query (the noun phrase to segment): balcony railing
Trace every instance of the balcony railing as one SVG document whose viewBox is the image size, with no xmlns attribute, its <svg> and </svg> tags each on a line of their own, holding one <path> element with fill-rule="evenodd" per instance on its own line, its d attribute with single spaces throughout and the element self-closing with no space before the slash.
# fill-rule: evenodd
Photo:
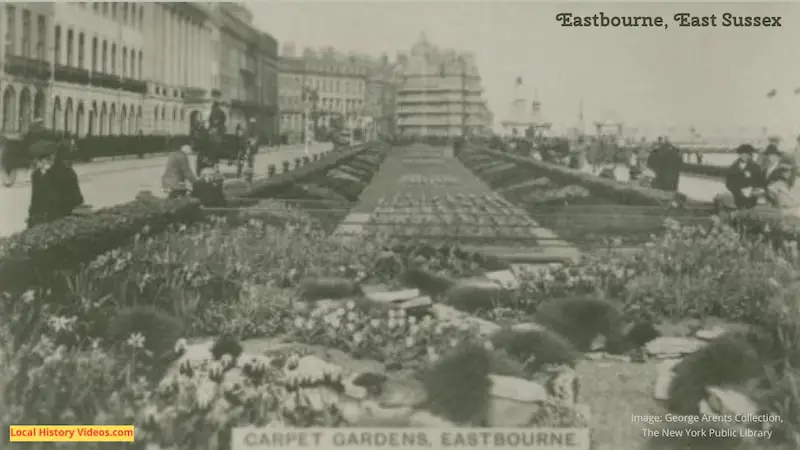
<svg viewBox="0 0 800 450">
<path fill-rule="evenodd" d="M 184 95 L 184 99 L 187 101 L 195 101 L 204 100 L 208 92 L 206 89 L 198 87 L 187 87 L 183 89 Z"/>
<path fill-rule="evenodd" d="M 56 65 L 55 74 L 55 80 L 59 82 L 64 82 L 73 84 L 88 85 L 90 82 L 90 72 L 86 69 L 84 69 L 62 65 Z"/>
<path fill-rule="evenodd" d="M 40 80 L 47 80 L 51 75 L 51 65 L 49 62 L 18 55 L 7 55 L 5 63 L 4 70 L 9 75 Z"/>
<path fill-rule="evenodd" d="M 121 90 L 141 94 L 146 93 L 146 85 L 144 81 L 128 78 L 124 78 L 114 75 L 92 72 L 86 69 L 57 64 L 54 71 L 50 71 L 53 65 L 49 62 L 17 55 L 9 55 L 4 66 L 5 72 L 10 75 L 39 80 L 46 81 L 52 76 L 55 81 L 83 85 L 91 85 L 114 90 Z"/>
<path fill-rule="evenodd" d="M 398 104 L 442 104 L 446 103 L 455 104 L 460 104 L 464 102 L 468 104 L 477 104 L 485 102 L 481 97 L 476 95 L 458 96 L 415 95 L 413 96 L 400 96 L 397 100 Z"/>
</svg>

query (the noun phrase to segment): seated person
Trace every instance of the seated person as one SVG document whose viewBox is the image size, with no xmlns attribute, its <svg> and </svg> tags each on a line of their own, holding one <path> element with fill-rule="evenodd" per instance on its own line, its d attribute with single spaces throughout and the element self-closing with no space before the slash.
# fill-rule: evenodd
<svg viewBox="0 0 800 450">
<path fill-rule="evenodd" d="M 223 189 L 223 179 L 218 168 L 207 167 L 201 171 L 201 176 L 193 185 L 192 196 L 200 201 L 203 206 L 212 207 L 221 207 L 225 206 L 226 202 Z"/>
<path fill-rule="evenodd" d="M 725 185 L 730 193 L 719 194 L 714 200 L 716 204 L 724 209 L 748 209 L 757 206 L 760 189 L 764 187 L 763 170 L 754 160 L 753 155 L 757 152 L 750 144 L 743 144 L 737 148 L 738 159 L 729 167 L 725 177 Z"/>
</svg>

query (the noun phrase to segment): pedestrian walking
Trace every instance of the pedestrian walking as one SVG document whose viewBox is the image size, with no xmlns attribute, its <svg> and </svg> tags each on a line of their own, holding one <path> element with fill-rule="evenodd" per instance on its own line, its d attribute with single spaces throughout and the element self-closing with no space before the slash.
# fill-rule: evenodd
<svg viewBox="0 0 800 450">
<path fill-rule="evenodd" d="M 58 144 L 51 140 L 42 139 L 33 143 L 29 151 L 33 159 L 33 170 L 31 174 L 31 200 L 28 212 L 27 226 L 30 228 L 43 223 L 48 223 L 67 216 L 84 203 L 77 174 L 71 167 L 63 163 L 63 159 L 57 159 Z"/>
<path fill-rule="evenodd" d="M 162 187 L 169 198 L 175 198 L 187 195 L 193 184 L 198 180 L 194 173 L 193 173 L 189 159 L 189 155 L 193 149 L 188 145 L 183 145 L 180 149 L 171 153 L 168 157 L 162 179 Z"/>
</svg>

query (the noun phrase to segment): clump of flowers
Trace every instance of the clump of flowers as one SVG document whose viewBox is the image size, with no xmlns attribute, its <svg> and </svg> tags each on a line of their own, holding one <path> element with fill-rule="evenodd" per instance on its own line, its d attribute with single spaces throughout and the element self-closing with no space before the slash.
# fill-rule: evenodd
<svg viewBox="0 0 800 450">
<path fill-rule="evenodd" d="M 476 330 L 471 325 L 450 323 L 438 321 L 427 315 L 420 319 L 401 309 L 390 309 L 385 315 L 377 316 L 356 308 L 355 302 L 349 301 L 339 308 L 328 312 L 318 310 L 296 317 L 287 327 L 289 335 L 296 341 L 308 344 L 323 345 L 343 350 L 357 357 L 375 359 L 393 367 L 413 367 L 434 359 L 444 351 L 464 341 L 477 336 Z"/>
</svg>

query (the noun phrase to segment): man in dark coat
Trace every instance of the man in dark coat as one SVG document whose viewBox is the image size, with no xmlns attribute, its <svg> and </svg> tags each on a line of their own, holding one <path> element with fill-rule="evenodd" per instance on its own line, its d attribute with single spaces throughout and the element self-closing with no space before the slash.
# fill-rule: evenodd
<svg viewBox="0 0 800 450">
<path fill-rule="evenodd" d="M 214 102 L 211 109 L 208 119 L 209 126 L 209 130 L 216 130 L 220 135 L 224 135 L 226 130 L 226 116 L 224 112 L 218 102 Z"/>
<path fill-rule="evenodd" d="M 84 200 L 81 192 L 77 175 L 73 169 L 56 158 L 59 144 L 51 140 L 42 139 L 36 142 L 29 148 L 34 160 L 34 169 L 31 175 L 31 200 L 29 208 L 28 228 L 44 223 L 48 223 L 70 215 L 74 209 L 83 204 Z"/>
<path fill-rule="evenodd" d="M 680 173 L 683 162 L 681 155 L 680 150 L 669 142 L 666 138 L 662 137 L 648 158 L 647 165 L 654 173 L 655 177 L 652 183 L 652 188 L 668 191 L 677 192 L 679 183 Z"/>
<path fill-rule="evenodd" d="M 756 151 L 750 144 L 743 144 L 738 147 L 736 151 L 738 155 L 737 160 L 729 167 L 725 177 L 725 183 L 726 187 L 730 193 L 730 197 L 721 195 L 715 200 L 719 203 L 723 203 L 727 207 L 734 206 L 738 209 L 747 209 L 756 206 L 758 198 L 753 191 L 764 187 L 763 169 L 752 159 Z M 732 201 L 733 205 L 729 205 Z"/>
</svg>

